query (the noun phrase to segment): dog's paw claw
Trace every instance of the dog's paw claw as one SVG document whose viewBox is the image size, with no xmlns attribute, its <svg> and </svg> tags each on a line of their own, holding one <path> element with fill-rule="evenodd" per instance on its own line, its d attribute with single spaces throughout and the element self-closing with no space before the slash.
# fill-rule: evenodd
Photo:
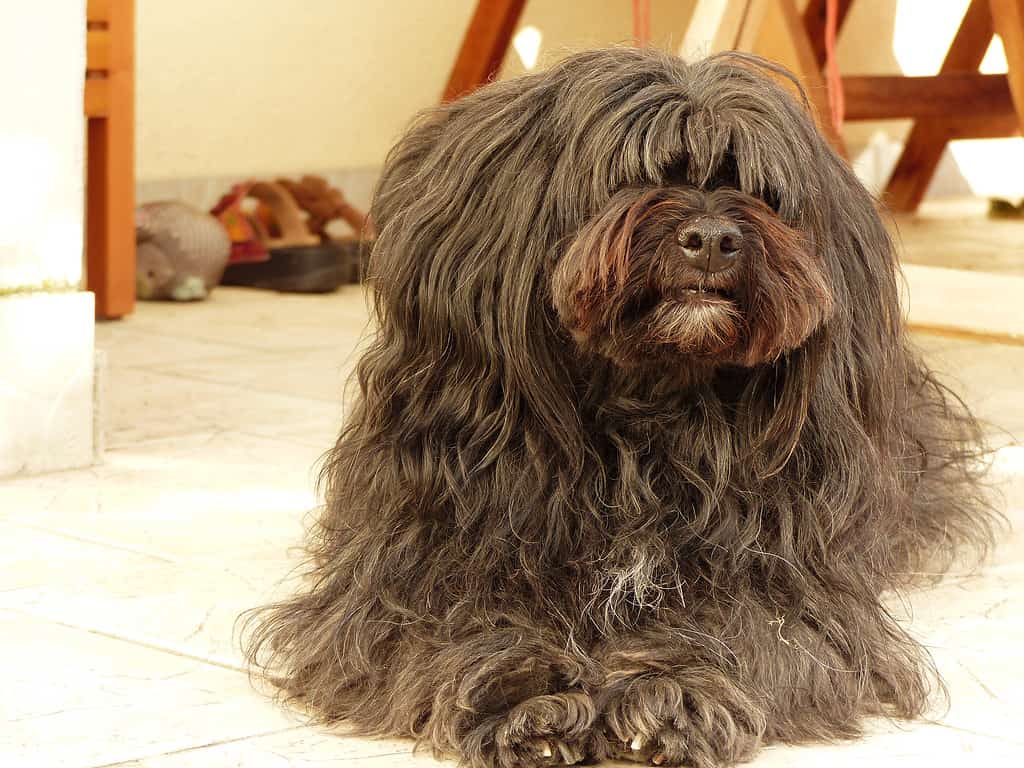
<svg viewBox="0 0 1024 768">
<path fill-rule="evenodd" d="M 538 741 L 535 746 L 535 752 L 546 765 L 574 765 L 582 761 L 585 756 L 583 749 L 578 745 L 557 739 Z"/>
<path fill-rule="evenodd" d="M 665 762 L 667 758 L 665 754 L 661 752 L 657 752 L 651 757 L 651 761 L 653 765 L 657 766 L 661 766 Z"/>
</svg>

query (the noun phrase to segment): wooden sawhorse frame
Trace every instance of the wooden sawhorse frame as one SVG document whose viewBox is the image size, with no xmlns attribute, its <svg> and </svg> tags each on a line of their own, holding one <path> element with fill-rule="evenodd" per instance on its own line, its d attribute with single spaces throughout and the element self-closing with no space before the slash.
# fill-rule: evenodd
<svg viewBox="0 0 1024 768">
<path fill-rule="evenodd" d="M 967 138 L 991 138 L 1015 135 L 1024 123 L 1024 0 L 972 0 L 938 75 L 929 77 L 876 76 L 843 76 L 846 120 L 915 119 L 914 126 L 884 193 L 884 201 L 895 211 L 913 211 L 921 202 L 949 140 Z M 819 125 L 840 153 L 846 154 L 840 134 L 828 119 L 827 96 L 822 70 L 826 56 L 824 37 L 827 0 L 810 0 L 801 17 L 793 0 L 699 0 L 693 20 L 714 16 L 714 29 L 708 38 L 709 50 L 752 49 L 766 13 L 780 14 L 796 56 L 794 71 L 805 83 L 808 96 L 819 116 Z M 444 102 L 465 94 L 497 76 L 526 0 L 479 0 L 443 95 Z M 976 71 L 995 32 L 1002 38 L 1008 63 L 1008 75 L 981 75 Z M 837 25 L 840 29 L 854 0 L 837 0 Z"/>
</svg>

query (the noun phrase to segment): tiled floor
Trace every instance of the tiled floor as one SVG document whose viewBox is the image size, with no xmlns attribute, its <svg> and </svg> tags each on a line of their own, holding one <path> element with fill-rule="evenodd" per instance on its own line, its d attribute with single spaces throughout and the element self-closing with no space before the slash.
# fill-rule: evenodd
<svg viewBox="0 0 1024 768">
<path fill-rule="evenodd" d="M 110 356 L 108 453 L 105 464 L 86 470 L 0 483 L 0 724 L 0 766 L 183 768 L 434 764 L 426 754 L 413 756 L 408 742 L 358 739 L 308 725 L 251 689 L 231 635 L 238 613 L 286 590 L 305 513 L 313 506 L 313 468 L 341 420 L 342 382 L 366 323 L 365 304 L 357 288 L 326 297 L 296 297 L 219 288 L 211 301 L 194 305 L 143 305 L 131 319 L 98 327 L 99 344 Z M 974 575 L 955 575 L 936 589 L 911 596 L 915 632 L 931 646 L 949 685 L 953 705 L 932 724 L 876 725 L 871 737 L 853 744 L 768 749 L 755 766 L 941 766 L 1022 764 L 1024 739 L 1019 723 L 1024 707 L 1024 534 L 1008 535 L 986 569 Z M 928 355 L 963 382 L 969 400 L 994 424 L 1024 437 L 1024 348 L 920 336 Z M 1024 448 L 1006 445 L 996 460 L 1012 520 L 1024 521 Z"/>
<path fill-rule="evenodd" d="M 903 262 L 908 263 L 1018 276 L 1024 275 L 1024 227 L 1020 216 L 1012 218 L 994 218 L 986 215 L 989 205 L 987 200 L 954 198 L 926 202 L 915 214 L 895 215 L 889 220 L 890 228 L 899 245 Z"/>
</svg>

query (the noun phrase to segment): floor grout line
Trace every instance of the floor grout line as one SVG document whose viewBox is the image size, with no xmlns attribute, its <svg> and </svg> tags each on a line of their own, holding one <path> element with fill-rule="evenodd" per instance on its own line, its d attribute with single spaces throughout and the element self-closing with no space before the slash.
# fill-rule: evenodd
<svg viewBox="0 0 1024 768">
<path fill-rule="evenodd" d="M 270 347 L 253 344 L 240 343 L 233 341 L 226 341 L 221 338 L 189 335 L 184 336 L 162 333 L 143 326 L 134 326 L 129 330 L 137 334 L 154 337 L 160 340 L 178 342 L 182 340 L 215 346 L 229 347 L 238 350 L 239 354 L 248 353 L 266 353 L 286 355 L 292 353 L 309 352 L 333 348 L 337 342 L 333 339 L 327 340 L 319 344 L 307 344 L 299 347 L 285 346 L 276 346 Z M 118 346 L 117 340 L 105 340 L 97 340 L 97 346 L 108 350 Z"/>
<path fill-rule="evenodd" d="M 146 760 L 176 755 L 217 746 L 270 736 L 307 728 L 310 726 L 304 724 L 234 738 L 218 740 L 160 753 L 153 753 L 117 762 L 92 765 L 88 768 L 116 768 L 120 766 L 128 766 Z"/>
<path fill-rule="evenodd" d="M 102 548 L 133 554 L 169 564 L 177 565 L 183 562 L 180 558 L 175 558 L 128 546 L 93 538 L 63 530 L 25 522 L 15 519 L 9 519 L 9 523 L 15 526 L 44 533 L 82 543 L 88 544 Z"/>
<path fill-rule="evenodd" d="M 244 387 L 247 394 L 252 393 L 275 396 L 296 400 L 312 402 L 320 404 L 337 404 L 339 397 L 327 398 L 313 397 L 284 392 L 277 390 L 262 388 L 249 382 L 237 383 L 232 383 L 221 381 L 207 377 L 177 372 L 170 373 L 147 366 L 124 366 L 130 370 L 173 379 L 180 379 L 227 388 L 236 393 L 240 387 Z"/>
<path fill-rule="evenodd" d="M 230 663 L 192 653 L 158 643 L 129 637 L 93 627 L 89 627 L 61 620 L 50 616 L 42 615 L 14 606 L 3 609 L 15 614 L 88 634 L 126 643 L 135 646 L 195 661 L 207 665 L 239 673 L 248 676 L 249 672 L 243 665 Z"/>
<path fill-rule="evenodd" d="M 283 441 L 298 446 L 315 449 L 320 449 L 323 454 L 316 459 L 317 463 L 321 462 L 325 455 L 333 449 L 336 436 L 323 443 L 319 442 L 314 444 L 312 441 L 306 441 L 292 435 L 262 434 L 246 430 L 242 430 L 237 433 L 252 438 L 277 441 Z M 339 421 L 337 431 L 340 431 L 341 425 Z"/>
</svg>

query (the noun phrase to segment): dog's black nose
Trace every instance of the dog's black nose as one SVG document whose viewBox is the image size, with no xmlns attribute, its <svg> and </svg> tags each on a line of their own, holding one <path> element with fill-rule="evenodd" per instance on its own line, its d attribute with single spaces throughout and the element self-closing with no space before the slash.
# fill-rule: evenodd
<svg viewBox="0 0 1024 768">
<path fill-rule="evenodd" d="M 741 254 L 743 236 L 739 228 L 727 220 L 714 217 L 708 217 L 699 219 L 680 228 L 678 236 L 686 261 L 691 266 L 703 272 L 712 273 L 721 271 L 731 266 Z"/>
</svg>

